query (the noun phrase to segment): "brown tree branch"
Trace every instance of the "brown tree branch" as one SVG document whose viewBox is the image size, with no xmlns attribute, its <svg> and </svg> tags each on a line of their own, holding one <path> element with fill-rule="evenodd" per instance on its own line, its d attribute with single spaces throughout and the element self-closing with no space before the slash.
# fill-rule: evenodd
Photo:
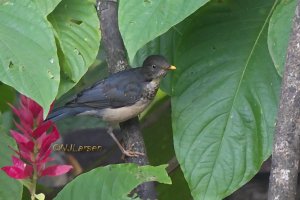
<svg viewBox="0 0 300 200">
<path fill-rule="evenodd" d="M 97 9 L 98 15 L 100 22 L 101 32 L 104 50 L 106 54 L 106 58 L 108 66 L 109 73 L 115 73 L 123 70 L 129 68 L 129 66 L 126 57 L 126 50 L 119 30 L 118 23 L 118 0 L 97 0 Z"/>
<path fill-rule="evenodd" d="M 104 50 L 106 54 L 106 59 L 108 64 L 108 68 L 110 73 L 115 73 L 123 70 L 129 68 L 128 62 L 126 58 L 126 50 L 119 30 L 118 23 L 118 0 L 97 0 L 97 10 L 100 21 L 101 31 Z M 144 153 L 146 155 L 146 150 L 139 123 L 138 118 L 136 117 L 120 124 L 121 131 L 124 136 L 124 145 L 125 149 L 129 149 L 133 151 Z M 139 186 L 136 190 L 140 198 L 145 199 L 156 199 L 156 193 L 154 187 L 154 182 L 149 182 L 143 184 Z M 135 163 L 139 165 L 144 165 L 148 164 L 148 160 L 147 156 L 140 156 L 136 157 L 125 158 L 125 161 Z"/>
<path fill-rule="evenodd" d="M 300 137 L 300 16 L 299 1 L 296 9 L 296 13 L 293 22 L 293 28 L 289 43 L 285 66 L 285 71 L 283 79 L 278 117 L 276 128 L 275 142 L 273 147 L 272 164 L 270 179 L 268 198 L 270 200 L 291 200 L 296 198 L 296 193 L 299 159 Z"/>
</svg>

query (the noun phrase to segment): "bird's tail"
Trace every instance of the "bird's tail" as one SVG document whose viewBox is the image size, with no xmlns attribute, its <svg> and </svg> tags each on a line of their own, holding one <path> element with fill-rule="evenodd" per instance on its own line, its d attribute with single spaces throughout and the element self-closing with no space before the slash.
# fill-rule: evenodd
<svg viewBox="0 0 300 200">
<path fill-rule="evenodd" d="M 61 107 L 54 109 L 48 116 L 46 119 L 46 120 L 50 120 L 54 122 L 63 119 L 67 117 L 74 116 L 75 116 L 87 110 L 87 108 L 83 107 Z"/>
</svg>

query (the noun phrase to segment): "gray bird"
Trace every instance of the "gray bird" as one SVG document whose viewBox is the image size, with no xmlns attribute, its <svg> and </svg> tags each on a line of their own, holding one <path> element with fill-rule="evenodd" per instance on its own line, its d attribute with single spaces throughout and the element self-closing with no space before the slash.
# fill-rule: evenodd
<svg viewBox="0 0 300 200">
<path fill-rule="evenodd" d="M 77 95 L 62 107 L 53 110 L 48 116 L 47 120 L 56 121 L 70 116 L 85 115 L 90 115 L 98 117 L 107 122 L 112 123 L 120 123 L 137 116 L 147 107 L 154 98 L 159 87 L 160 82 L 170 69 L 175 71 L 176 67 L 169 64 L 167 60 L 162 56 L 158 55 L 153 55 L 146 58 L 142 67 L 137 68 L 133 68 L 115 73 L 91 86 L 91 87 L 84 90 Z M 125 150 L 114 136 L 111 129 L 109 129 L 109 133 L 117 143 L 123 153 L 128 156 L 133 156 L 131 152 Z"/>
</svg>

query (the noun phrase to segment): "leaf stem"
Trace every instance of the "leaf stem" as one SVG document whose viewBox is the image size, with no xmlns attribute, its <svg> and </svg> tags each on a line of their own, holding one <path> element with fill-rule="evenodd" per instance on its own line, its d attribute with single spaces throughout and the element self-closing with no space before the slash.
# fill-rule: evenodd
<svg viewBox="0 0 300 200">
<path fill-rule="evenodd" d="M 35 200 L 36 190 L 37 181 L 38 177 L 38 171 L 36 162 L 37 152 L 38 154 L 38 149 L 36 141 L 34 141 L 34 149 L 33 164 L 32 162 L 33 167 L 33 171 L 32 182 L 30 190 L 31 196 L 31 200 Z"/>
<path fill-rule="evenodd" d="M 30 191 L 31 195 L 31 200 L 35 200 L 36 187 L 37 181 L 37 168 L 35 163 L 33 167 L 34 171 L 33 174 L 31 187 Z"/>
</svg>

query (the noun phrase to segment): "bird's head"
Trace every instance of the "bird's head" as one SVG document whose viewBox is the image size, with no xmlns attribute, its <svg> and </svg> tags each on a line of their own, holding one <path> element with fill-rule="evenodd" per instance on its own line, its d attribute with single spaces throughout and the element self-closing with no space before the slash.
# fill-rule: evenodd
<svg viewBox="0 0 300 200">
<path fill-rule="evenodd" d="M 148 57 L 147 57 L 143 63 L 143 65 L 142 69 L 147 79 L 151 80 L 156 79 L 160 79 L 166 75 L 169 70 L 175 70 L 176 68 L 176 67 L 169 64 L 167 60 L 163 56 L 157 55 L 152 55 Z"/>
</svg>

